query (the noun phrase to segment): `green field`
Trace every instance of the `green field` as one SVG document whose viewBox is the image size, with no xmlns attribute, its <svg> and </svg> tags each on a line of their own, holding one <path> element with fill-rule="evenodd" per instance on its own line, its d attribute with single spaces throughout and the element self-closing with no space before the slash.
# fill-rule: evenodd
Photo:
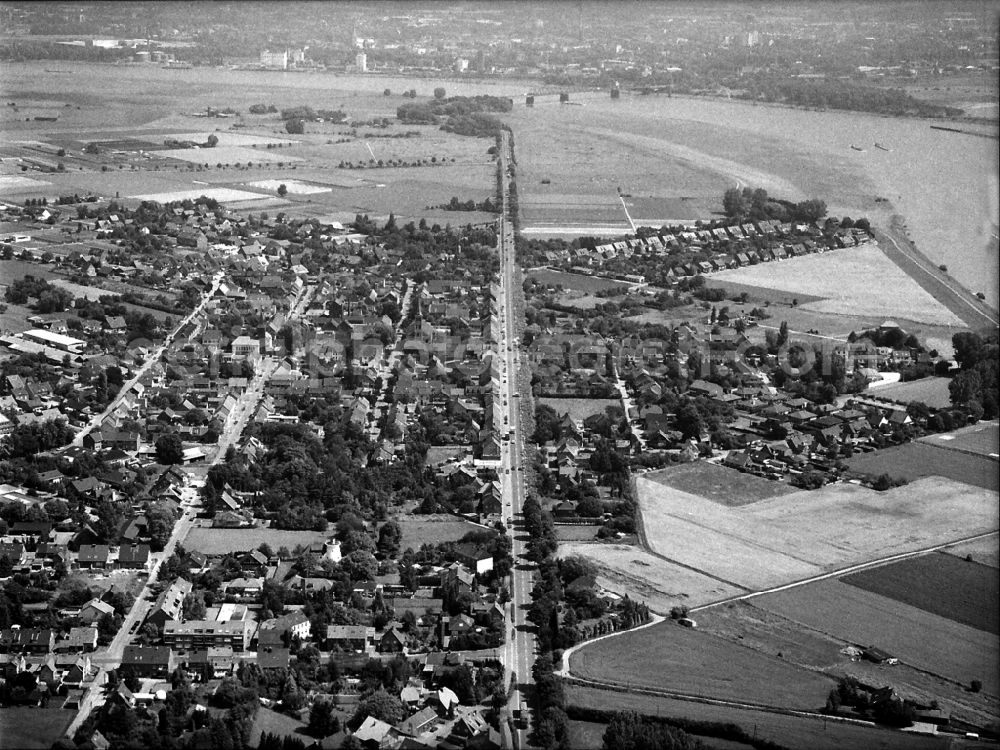
<svg viewBox="0 0 1000 750">
<path fill-rule="evenodd" d="M 749 504 L 765 499 L 793 493 L 796 489 L 785 484 L 761 478 L 719 465 L 703 461 L 698 461 L 644 474 L 645 478 L 667 487 L 701 496 L 728 507 L 737 507 Z"/>
<path fill-rule="evenodd" d="M 809 710 L 822 708 L 833 683 L 832 679 L 701 631 L 683 628 L 670 620 L 657 625 L 594 642 L 573 653 L 569 660 L 573 674 L 583 678 L 637 687 L 657 688 L 694 696 L 753 703 L 761 705 Z"/>
<path fill-rule="evenodd" d="M 0 746 L 20 750 L 48 750 L 65 732 L 74 716 L 73 711 L 56 708 L 21 707 L 4 707 L 0 712 Z M 57 707 L 65 698 L 57 696 L 50 703 Z"/>
<path fill-rule="evenodd" d="M 912 481 L 931 476 L 940 476 L 993 491 L 1000 491 L 1000 477 L 996 460 L 983 456 L 960 452 L 920 441 L 916 441 L 865 454 L 858 454 L 848 459 L 847 464 L 852 471 L 874 477 L 883 474 Z"/>
<path fill-rule="evenodd" d="M 995 422 L 983 422 L 973 425 L 945 434 L 931 435 L 921 438 L 921 442 L 951 450 L 964 451 L 995 458 L 1000 451 L 1000 426 Z"/>
<path fill-rule="evenodd" d="M 949 390 L 950 379 L 945 377 L 930 377 L 917 380 L 897 383 L 869 389 L 867 393 L 875 397 L 890 399 L 902 404 L 906 404 L 912 401 L 921 402 L 932 408 L 945 408 L 951 405 Z"/>
<path fill-rule="evenodd" d="M 647 715 L 736 724 L 749 733 L 787 748 L 819 750 L 943 750 L 949 747 L 950 740 L 942 737 L 927 737 L 891 730 L 825 720 L 820 717 L 801 717 L 763 711 L 637 694 L 610 691 L 568 683 L 565 688 L 566 704 L 608 710 L 628 710 Z M 705 739 L 707 745 L 715 741 Z"/>
<path fill-rule="evenodd" d="M 591 399 L 569 398 L 556 398 L 546 397 L 537 399 L 537 404 L 551 406 L 560 417 L 568 412 L 571 419 L 581 421 L 591 416 L 604 413 L 606 407 L 621 407 L 621 402 L 617 399 Z"/>
<path fill-rule="evenodd" d="M 213 555 L 222 555 L 228 553 L 255 550 L 263 543 L 267 543 L 276 551 L 284 546 L 293 551 L 297 545 L 307 546 L 328 539 L 330 534 L 324 532 L 283 530 L 267 528 L 226 529 L 203 527 L 192 528 L 182 543 L 185 549 Z"/>
<path fill-rule="evenodd" d="M 540 283 L 593 293 L 603 290 L 617 290 L 624 291 L 631 285 L 625 282 L 573 273 L 542 269 L 528 272 L 526 276 Z"/>
<path fill-rule="evenodd" d="M 1000 634 L 1000 571 L 996 568 L 943 553 L 933 553 L 842 577 L 843 582 L 989 633 Z"/>
<path fill-rule="evenodd" d="M 424 544 L 429 544 L 433 545 L 442 542 L 457 541 L 470 531 L 483 530 L 481 526 L 444 514 L 414 515 L 402 516 L 397 519 L 402 531 L 402 538 L 400 544 L 401 551 L 410 548 L 416 551 Z"/>
</svg>

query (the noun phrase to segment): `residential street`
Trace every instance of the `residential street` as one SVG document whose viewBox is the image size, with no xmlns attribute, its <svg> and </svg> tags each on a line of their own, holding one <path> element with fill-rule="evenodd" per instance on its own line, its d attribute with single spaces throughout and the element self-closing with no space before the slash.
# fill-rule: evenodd
<svg viewBox="0 0 1000 750">
<path fill-rule="evenodd" d="M 123 399 L 150 368 L 161 359 L 162 355 L 172 343 L 181 330 L 190 322 L 200 316 L 205 306 L 215 294 L 225 275 L 220 271 L 214 276 L 212 285 L 203 297 L 202 302 L 183 319 L 166 338 L 161 346 L 149 354 L 144 363 L 130 380 L 125 382 L 115 397 L 101 413 L 90 420 L 86 427 L 77 433 L 72 442 L 73 446 L 82 446 L 84 437 L 98 427 L 107 417 L 113 413 Z"/>
</svg>

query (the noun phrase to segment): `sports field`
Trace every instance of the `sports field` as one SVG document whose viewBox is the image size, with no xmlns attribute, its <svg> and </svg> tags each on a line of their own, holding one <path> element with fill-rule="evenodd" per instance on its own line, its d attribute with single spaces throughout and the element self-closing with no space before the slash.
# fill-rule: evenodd
<svg viewBox="0 0 1000 750">
<path fill-rule="evenodd" d="M 981 679 L 984 691 L 995 697 L 1000 686 L 1000 644 L 994 635 L 834 579 L 827 580 L 753 598 L 753 605 L 781 614 L 791 620 L 843 640 L 845 644 L 873 645 L 915 667 L 966 685 L 973 679 Z"/>
<path fill-rule="evenodd" d="M 640 476 L 635 482 L 647 540 L 654 551 L 739 586 L 759 590 L 902 552 L 917 550 L 997 529 L 996 493 L 938 477 L 930 477 L 881 493 L 853 484 L 834 484 L 813 492 L 805 491 L 774 497 L 739 507 L 725 507 L 708 498 L 668 487 Z"/>
<path fill-rule="evenodd" d="M 872 477 L 887 474 L 894 478 L 914 480 L 935 476 L 945 477 L 996 492 L 1000 487 L 1000 473 L 996 459 L 985 456 L 949 449 L 955 442 L 943 442 L 939 439 L 932 442 L 928 440 L 916 441 L 865 454 L 857 454 L 846 460 L 849 469 Z"/>
<path fill-rule="evenodd" d="M 843 582 L 995 635 L 1000 634 L 1000 569 L 944 553 L 933 553 L 842 577 Z"/>
<path fill-rule="evenodd" d="M 670 488 L 699 495 L 729 507 L 737 507 L 749 504 L 765 499 L 793 493 L 798 491 L 789 485 L 740 472 L 717 464 L 698 461 L 644 474 L 644 478 Z"/>
<path fill-rule="evenodd" d="M 701 573 L 663 559 L 637 546 L 622 544 L 568 541 L 560 542 L 557 553 L 560 557 L 581 556 L 592 562 L 598 570 L 597 582 L 599 586 L 622 596 L 627 595 L 634 600 L 645 602 L 651 610 L 666 615 L 674 605 L 698 606 L 717 601 L 745 592 L 739 587 L 721 582 Z"/>
</svg>

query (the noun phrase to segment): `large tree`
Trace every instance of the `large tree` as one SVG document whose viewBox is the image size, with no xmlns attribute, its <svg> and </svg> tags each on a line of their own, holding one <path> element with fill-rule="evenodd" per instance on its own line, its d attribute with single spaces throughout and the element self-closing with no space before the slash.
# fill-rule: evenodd
<svg viewBox="0 0 1000 750">
<path fill-rule="evenodd" d="M 155 445 L 157 461 L 162 464 L 178 464 L 183 462 L 183 443 L 179 435 L 175 433 L 167 433 L 157 440 Z"/>
</svg>

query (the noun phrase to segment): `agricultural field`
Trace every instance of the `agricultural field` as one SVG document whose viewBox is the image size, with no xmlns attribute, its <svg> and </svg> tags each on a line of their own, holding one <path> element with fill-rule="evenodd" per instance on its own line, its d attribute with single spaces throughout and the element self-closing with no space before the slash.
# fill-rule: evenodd
<svg viewBox="0 0 1000 750">
<path fill-rule="evenodd" d="M 652 611 L 666 615 L 674 605 L 686 605 L 690 607 L 703 605 L 742 593 L 744 589 L 718 581 L 711 577 L 659 557 L 637 546 L 615 543 L 575 542 L 560 542 L 557 553 L 559 557 L 581 556 L 597 566 L 597 586 L 622 596 L 627 594 L 631 599 L 645 602 Z"/>
<path fill-rule="evenodd" d="M 135 195 L 129 196 L 136 200 L 143 201 L 154 201 L 160 203 L 188 200 L 194 200 L 202 196 L 226 203 L 258 199 L 264 196 L 260 193 L 245 191 L 228 188 L 205 187 L 185 190 L 180 190 L 158 193 Z"/>
<path fill-rule="evenodd" d="M 1000 644 L 994 635 L 834 579 L 826 580 L 753 598 L 754 606 L 774 612 L 802 625 L 842 640 L 845 644 L 876 645 L 911 666 L 967 686 L 974 679 L 982 680 L 984 693 L 995 696 L 1000 688 Z"/>
<path fill-rule="evenodd" d="M 794 493 L 796 489 L 786 484 L 772 481 L 741 472 L 713 463 L 698 461 L 644 474 L 644 478 L 666 487 L 689 493 L 695 493 L 728 507 L 738 507 L 766 499 Z"/>
<path fill-rule="evenodd" d="M 645 477 L 635 478 L 647 541 L 654 551 L 737 586 L 759 590 L 831 571 L 853 564 L 940 544 L 997 529 L 996 493 L 939 477 L 928 477 L 882 493 L 852 484 L 834 484 L 815 491 L 800 491 L 737 507 L 725 507 L 706 497 L 666 487 Z"/>
<path fill-rule="evenodd" d="M 955 451 L 965 451 L 994 458 L 1000 457 L 1000 425 L 994 420 L 993 422 L 981 422 L 975 425 L 964 427 L 949 433 L 931 435 L 921 438 L 922 442 Z"/>
<path fill-rule="evenodd" d="M 634 711 L 647 715 L 736 724 L 749 733 L 787 748 L 808 748 L 812 750 L 930 750 L 945 750 L 953 746 L 950 738 L 920 736 L 888 729 L 831 721 L 818 717 L 795 716 L 767 711 L 715 705 L 700 702 L 605 690 L 567 682 L 565 689 L 566 705 L 607 710 Z M 709 744 L 715 741 L 704 737 L 704 743 Z"/>
<path fill-rule="evenodd" d="M 35 190 L 49 184 L 47 181 L 38 179 L 23 177 L 19 175 L 3 174 L 0 177 L 0 193 L 21 192 L 27 190 Z"/>
<path fill-rule="evenodd" d="M 453 516 L 441 514 L 432 515 L 412 515 L 402 516 L 396 519 L 402 531 L 400 546 L 401 551 L 410 548 L 416 551 L 424 544 L 435 544 L 443 542 L 457 541 L 471 531 L 480 531 L 485 530 L 482 526 L 458 519 Z"/>
<path fill-rule="evenodd" d="M 943 553 L 932 553 L 849 575 L 841 579 L 845 583 L 995 635 L 1000 635 L 1000 569 Z"/>
<path fill-rule="evenodd" d="M 773 289 L 790 294 L 800 295 L 800 305 L 816 312 L 834 315 L 878 315 L 904 318 L 925 323 L 964 327 L 964 323 L 920 286 L 873 243 L 795 258 L 776 263 L 769 263 L 722 271 L 714 275 L 720 280 Z M 819 300 L 802 301 L 805 295 Z"/>
<path fill-rule="evenodd" d="M 538 405 L 547 405 L 554 409 L 557 414 L 561 416 L 568 413 L 571 419 L 581 421 L 593 415 L 603 414 L 608 407 L 621 407 L 621 402 L 616 399 L 592 399 L 543 397 L 537 400 Z"/>
<path fill-rule="evenodd" d="M 572 289 L 592 293 L 604 290 L 619 290 L 623 292 L 632 284 L 615 280 L 547 269 L 527 271 L 525 276 L 543 284 L 550 284 L 554 286 L 561 286 L 565 289 Z"/>
<path fill-rule="evenodd" d="M 211 555 L 222 555 L 228 553 L 254 550 L 265 542 L 275 550 L 285 547 L 292 551 L 298 545 L 306 546 L 329 539 L 330 534 L 323 532 L 285 530 L 267 528 L 227 529 L 205 527 L 193 527 L 181 544 L 188 550 L 198 551 Z"/>
<path fill-rule="evenodd" d="M 669 620 L 662 623 L 611 638 L 596 641 L 574 652 L 569 659 L 573 674 L 581 678 L 627 684 L 633 687 L 652 687 L 697 696 L 805 710 L 821 708 L 834 683 L 831 678 L 790 664 L 776 657 L 768 656 L 697 629 L 684 628 Z"/>
<path fill-rule="evenodd" d="M 945 408 L 951 405 L 949 390 L 950 379 L 943 377 L 930 377 L 913 381 L 897 383 L 883 386 L 869 387 L 868 391 L 871 395 L 892 400 L 902 404 L 907 404 L 912 401 L 919 401 L 932 408 Z"/>
<path fill-rule="evenodd" d="M 945 548 L 943 552 L 963 558 L 971 557 L 973 561 L 996 568 L 1000 566 L 1000 546 L 997 535 L 992 535 L 981 539 L 966 542 Z"/>
<path fill-rule="evenodd" d="M 290 195 L 308 195 L 327 192 L 332 188 L 326 186 L 316 185 L 296 180 L 285 180 L 272 179 L 247 183 L 246 186 L 255 189 L 265 191 L 269 193 L 276 193 L 283 184 Z"/>
<path fill-rule="evenodd" d="M 953 443 L 916 441 L 865 454 L 856 454 L 845 461 L 852 471 L 869 476 L 888 474 L 892 477 L 912 481 L 929 477 L 944 477 L 996 492 L 1000 489 L 1000 474 L 996 460 L 988 457 L 949 449 Z"/>
</svg>

